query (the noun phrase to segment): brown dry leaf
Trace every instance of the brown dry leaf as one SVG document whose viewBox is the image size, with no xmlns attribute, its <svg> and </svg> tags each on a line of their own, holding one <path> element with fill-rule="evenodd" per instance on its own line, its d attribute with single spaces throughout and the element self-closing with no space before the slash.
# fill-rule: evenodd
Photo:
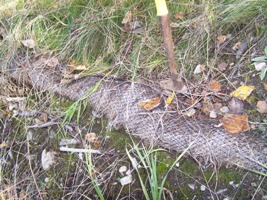
<svg viewBox="0 0 267 200">
<path fill-rule="evenodd" d="M 210 112 L 214 110 L 214 107 L 211 101 L 205 98 L 203 101 L 202 111 L 207 115 L 209 115 Z"/>
<path fill-rule="evenodd" d="M 132 12 L 130 11 L 128 11 L 125 15 L 121 23 L 123 24 L 127 24 L 131 22 L 132 20 Z"/>
<path fill-rule="evenodd" d="M 43 113 L 37 118 L 44 123 L 48 121 L 48 114 L 47 113 Z"/>
<path fill-rule="evenodd" d="M 149 99 L 138 103 L 138 106 L 142 107 L 146 110 L 149 111 L 159 106 L 161 101 L 161 98 L 159 97 L 154 97 L 156 98 Z"/>
<path fill-rule="evenodd" d="M 236 134 L 244 132 L 251 130 L 250 129 L 248 122 L 248 116 L 246 115 L 240 115 L 230 114 L 226 114 L 221 120 L 221 121 L 223 124 L 225 131 L 230 134 Z"/>
<path fill-rule="evenodd" d="M 214 92 L 218 92 L 221 91 L 222 86 L 218 81 L 214 80 L 212 80 L 209 85 L 209 89 Z"/>
<path fill-rule="evenodd" d="M 265 90 L 267 90 L 267 83 L 262 83 L 264 87 Z"/>
<path fill-rule="evenodd" d="M 92 144 L 97 148 L 99 148 L 101 144 L 101 142 L 97 140 L 96 134 L 94 133 L 87 133 L 85 136 L 85 138 L 88 142 Z"/>
<path fill-rule="evenodd" d="M 220 44 L 222 44 L 226 41 L 227 37 L 228 36 L 222 35 L 218 36 L 217 38 Z"/>
<path fill-rule="evenodd" d="M 232 48 L 234 51 L 237 51 L 239 48 L 241 44 L 241 42 L 237 42 L 237 44 L 236 42 Z"/>
<path fill-rule="evenodd" d="M 69 63 L 69 65 L 73 66 L 73 64 L 74 66 L 76 62 L 73 58 Z"/>
<path fill-rule="evenodd" d="M 94 133 L 88 133 L 85 135 L 85 139 L 90 143 L 94 143 L 95 142 L 97 138 L 96 139 L 96 134 Z"/>
<path fill-rule="evenodd" d="M 218 65 L 218 70 L 222 72 L 223 72 L 227 69 L 228 65 L 227 63 L 223 62 Z"/>
<path fill-rule="evenodd" d="M 265 101 L 258 101 L 256 107 L 257 105 L 257 108 L 258 112 L 259 112 L 263 114 L 267 113 L 267 102 Z"/>
<path fill-rule="evenodd" d="M 244 101 L 244 100 L 248 99 L 247 98 L 255 88 L 254 86 L 249 86 L 243 85 L 241 86 L 234 91 L 230 93 L 231 98 L 232 97 L 235 97 L 239 99 Z"/>
<path fill-rule="evenodd" d="M 1 148 L 5 148 L 9 147 L 9 143 L 8 145 L 4 140 L 0 145 L 0 150 Z"/>
<path fill-rule="evenodd" d="M 181 19 L 181 21 L 184 17 L 184 13 L 182 12 L 178 13 L 180 14 L 175 14 L 174 17 L 176 19 Z"/>
<path fill-rule="evenodd" d="M 52 68 L 57 66 L 58 64 L 59 66 L 59 62 L 58 58 L 54 57 L 51 58 L 45 61 L 45 63 L 47 66 Z"/>
<path fill-rule="evenodd" d="M 32 39 L 28 39 L 26 40 L 22 40 L 21 43 L 26 47 L 30 48 L 34 48 L 36 44 L 34 40 Z"/>
</svg>

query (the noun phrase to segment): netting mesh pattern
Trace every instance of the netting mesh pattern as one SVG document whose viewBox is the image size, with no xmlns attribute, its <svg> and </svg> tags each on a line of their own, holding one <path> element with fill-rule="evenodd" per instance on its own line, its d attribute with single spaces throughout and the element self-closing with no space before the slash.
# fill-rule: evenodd
<svg viewBox="0 0 267 200">
<path fill-rule="evenodd" d="M 251 136 L 258 135 L 253 133 L 244 133 L 236 135 L 230 135 L 225 132 L 223 128 L 217 128 L 213 126 L 219 123 L 215 120 L 196 120 L 184 117 L 175 112 L 167 112 L 162 105 L 154 110 L 149 112 L 138 106 L 138 102 L 160 96 L 158 92 L 148 86 L 140 84 L 135 84 L 125 81 L 113 79 L 102 79 L 102 77 L 93 76 L 80 79 L 67 85 L 60 85 L 57 72 L 50 70 L 46 70 L 36 67 L 30 70 L 19 70 L 11 75 L 17 79 L 20 79 L 26 75 L 30 83 L 35 87 L 41 90 L 46 90 L 60 94 L 73 100 L 76 100 L 85 95 L 89 89 L 96 85 L 101 79 L 102 81 L 96 92 L 89 95 L 88 100 L 92 107 L 98 114 L 103 115 L 108 119 L 109 126 L 117 129 L 122 127 L 129 133 L 136 137 L 161 146 L 167 149 L 174 150 L 180 152 L 184 151 L 190 144 L 191 146 L 188 152 L 194 159 L 204 161 L 204 163 L 235 164 L 246 168 L 263 171 L 267 171 L 261 164 L 267 164 L 267 144 L 264 135 L 257 138 Z"/>
</svg>

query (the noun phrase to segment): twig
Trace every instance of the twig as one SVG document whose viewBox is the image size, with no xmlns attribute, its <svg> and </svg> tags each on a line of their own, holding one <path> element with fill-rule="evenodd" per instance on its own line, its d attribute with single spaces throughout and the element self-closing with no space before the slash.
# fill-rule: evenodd
<svg viewBox="0 0 267 200">
<path fill-rule="evenodd" d="M 68 148 L 70 147 L 60 147 L 60 151 L 70 152 L 75 153 L 89 153 L 98 154 L 102 154 L 102 152 L 100 150 L 86 149 Z"/>
<path fill-rule="evenodd" d="M 54 125 L 61 124 L 59 122 L 55 122 L 51 121 L 46 123 L 40 124 L 29 126 L 26 127 L 30 129 L 31 128 L 43 128 L 48 127 Z"/>
</svg>

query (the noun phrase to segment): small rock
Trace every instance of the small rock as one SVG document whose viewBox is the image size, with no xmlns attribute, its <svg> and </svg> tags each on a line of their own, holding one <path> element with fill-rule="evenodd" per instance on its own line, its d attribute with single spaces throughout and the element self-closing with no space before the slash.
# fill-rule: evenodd
<svg viewBox="0 0 267 200">
<path fill-rule="evenodd" d="M 198 74 L 204 71 L 205 69 L 205 65 L 201 64 L 198 64 L 195 69 L 194 72 L 194 74 Z"/>
<path fill-rule="evenodd" d="M 219 110 L 223 113 L 228 113 L 229 112 L 229 108 L 226 106 L 224 106 Z"/>
<path fill-rule="evenodd" d="M 206 187 L 205 185 L 201 185 L 200 189 L 202 192 L 205 191 Z"/>
<path fill-rule="evenodd" d="M 32 131 L 28 131 L 27 134 L 27 141 L 31 141 L 33 139 L 33 135 Z"/>
<path fill-rule="evenodd" d="M 193 184 L 188 184 L 189 188 L 193 190 L 195 190 L 195 185 Z"/>
<path fill-rule="evenodd" d="M 252 182 L 251 185 L 252 187 L 256 187 L 258 185 L 254 182 Z"/>
<path fill-rule="evenodd" d="M 119 169 L 119 173 L 122 175 L 125 175 L 123 174 L 127 171 L 127 167 L 125 166 L 121 166 Z"/>
<path fill-rule="evenodd" d="M 211 111 L 209 115 L 209 117 L 213 119 L 217 118 L 217 113 L 215 111 Z"/>
<path fill-rule="evenodd" d="M 188 117 L 192 117 L 196 112 L 196 110 L 194 108 L 190 108 L 186 113 L 185 111 L 185 115 Z"/>
<path fill-rule="evenodd" d="M 47 176 L 44 180 L 44 182 L 48 183 L 50 180 Z"/>
<path fill-rule="evenodd" d="M 240 99 L 233 97 L 235 98 L 232 98 L 229 102 L 228 107 L 231 112 L 231 113 L 236 114 L 238 114 L 243 113 L 244 109 L 244 102 L 242 100 L 238 100 Z"/>
<path fill-rule="evenodd" d="M 175 165 L 178 169 L 180 165 L 178 161 Z"/>
<path fill-rule="evenodd" d="M 132 182 L 132 175 L 127 175 L 129 176 L 126 176 L 120 179 L 120 182 L 122 186 L 129 184 Z"/>
</svg>

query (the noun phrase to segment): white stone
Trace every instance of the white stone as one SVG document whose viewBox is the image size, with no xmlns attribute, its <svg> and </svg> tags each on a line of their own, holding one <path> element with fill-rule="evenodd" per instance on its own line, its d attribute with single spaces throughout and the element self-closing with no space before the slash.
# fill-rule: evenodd
<svg viewBox="0 0 267 200">
<path fill-rule="evenodd" d="M 126 176 L 120 179 L 120 182 L 122 186 L 129 184 L 132 182 L 132 175 L 127 175 L 129 176 Z"/>
<path fill-rule="evenodd" d="M 122 175 L 125 175 L 123 174 L 127 171 L 127 167 L 125 166 L 121 166 L 119 169 L 119 173 Z"/>
<path fill-rule="evenodd" d="M 213 119 L 217 118 L 217 113 L 215 111 L 211 111 L 209 115 L 209 117 Z"/>
<path fill-rule="evenodd" d="M 205 185 L 201 185 L 200 189 L 202 192 L 205 191 L 206 187 Z"/>
</svg>

